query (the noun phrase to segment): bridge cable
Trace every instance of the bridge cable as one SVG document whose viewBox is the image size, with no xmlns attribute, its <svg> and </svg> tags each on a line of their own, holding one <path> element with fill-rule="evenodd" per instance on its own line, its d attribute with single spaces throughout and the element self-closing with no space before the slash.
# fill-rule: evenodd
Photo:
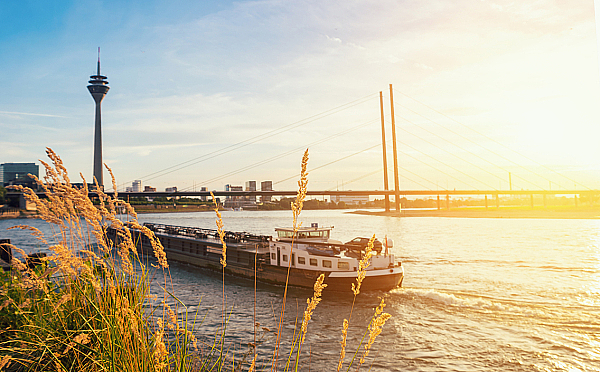
<svg viewBox="0 0 600 372">
<path fill-rule="evenodd" d="M 337 159 L 322 165 L 308 170 L 309 173 L 322 168 L 333 164 L 351 157 L 372 149 L 382 145 L 378 143 L 378 144 L 369 147 L 359 151 L 343 157 Z M 475 190 L 478 189 L 469 184 L 454 177 L 448 173 L 441 170 L 440 169 L 428 164 L 417 158 L 403 152 L 400 152 L 406 155 L 446 175 L 470 186 Z M 287 181 L 291 179 L 297 178 L 301 175 L 299 173 L 290 177 L 277 181 L 273 183 L 274 185 L 283 182 Z M 429 182 L 432 182 L 427 180 L 422 177 L 417 176 Z M 401 144 L 406 145 L 402 141 Z M 409 171 L 411 174 L 415 173 Z M 432 189 L 428 188 L 429 190 L 433 191 Z M 386 141 L 386 144 L 390 141 Z"/>
<path fill-rule="evenodd" d="M 400 142 L 401 144 L 414 150 L 415 151 L 420 153 L 454 170 L 455 171 L 460 173 L 476 181 L 477 182 L 481 183 L 492 189 L 497 190 L 497 189 L 492 186 L 469 175 L 450 165 L 445 163 L 442 161 L 438 160 L 431 156 L 415 148 L 414 147 L 402 142 Z M 471 185 L 475 190 L 479 190 L 479 188 L 474 187 Z M 463 181 L 459 181 L 463 183 L 464 183 L 468 185 L 469 184 Z"/>
<path fill-rule="evenodd" d="M 379 168 L 378 170 L 367 173 L 360 176 L 349 181 L 344 182 L 343 185 L 346 185 L 365 178 L 377 173 L 381 172 L 383 169 L 384 168 Z M 338 187 L 336 186 L 326 189 L 323 191 L 332 191 Z M 338 191 L 340 190 L 335 190 Z"/>
<path fill-rule="evenodd" d="M 369 121 L 347 129 L 324 138 L 318 140 L 308 144 L 309 145 L 304 145 L 277 155 L 260 161 L 227 173 L 201 182 L 207 184 L 248 170 L 284 157 L 305 149 L 305 148 L 323 143 L 328 141 L 334 138 L 339 137 L 348 133 L 366 126 L 370 125 L 375 122 L 378 122 L 379 119 L 375 119 L 370 121 Z M 191 189 L 188 187 L 179 191 L 185 191 Z"/>
<path fill-rule="evenodd" d="M 456 180 L 460 183 L 466 184 L 474 190 L 480 190 L 472 185 L 471 185 L 463 180 L 461 180 L 442 170 L 430 164 L 426 163 L 419 159 L 405 152 L 400 151 L 400 153 L 410 157 L 438 171 Z M 421 153 L 426 156 L 431 157 L 430 156 L 421 152 L 406 144 L 402 142 L 400 142 L 401 144 L 411 148 L 416 151 Z M 461 173 L 467 175 L 463 172 L 460 172 L 455 168 L 447 165 L 442 162 L 441 163 Z M 494 188 L 490 186 L 493 190 L 498 190 Z M 466 175 L 469 177 L 471 176 Z M 490 185 L 485 185 L 488 186 Z"/>
<path fill-rule="evenodd" d="M 433 123 L 458 136 L 470 142 L 475 144 L 481 148 L 507 160 L 512 163 L 515 164 L 523 169 L 527 172 L 530 172 L 543 179 L 548 180 L 547 178 L 542 175 L 537 173 L 522 166 L 517 163 L 498 154 L 491 150 L 486 148 L 475 142 L 474 142 L 436 122 L 433 120 L 428 118 L 405 106 L 398 104 L 398 106 L 402 107 L 428 120 Z M 418 126 L 418 125 L 404 118 L 404 120 L 408 121 L 417 126 L 421 129 L 439 138 L 480 159 L 486 162 L 507 172 L 507 170 L 500 166 L 466 149 L 461 146 L 457 145 L 450 141 L 430 131 L 422 126 Z M 520 179 L 540 189 L 544 190 L 544 188 L 516 174 L 515 173 L 515 177 Z"/>
<path fill-rule="evenodd" d="M 503 181 L 505 179 L 493 173 L 449 151 L 409 131 L 402 127 L 400 129 L 445 152 L 493 176 Z M 416 123 L 401 116 L 400 118 L 437 137 L 453 145 L 458 148 L 475 156 L 489 163 L 502 169 L 503 168 L 485 159 L 458 145 L 438 135 L 434 132 L 430 131 L 425 128 L 420 126 Z M 543 189 L 542 187 L 515 174 L 515 177 L 519 178 L 526 182 L 531 184 L 538 188 Z"/>
<path fill-rule="evenodd" d="M 338 162 L 359 154 L 372 149 L 382 145 L 379 143 L 377 144 L 369 147 L 359 151 L 335 160 L 314 168 L 308 170 L 309 173 L 321 168 L 325 167 Z M 278 184 L 285 181 L 295 178 L 297 178 L 301 175 L 299 173 L 292 176 L 278 181 L 273 183 L 274 184 Z"/>
<path fill-rule="evenodd" d="M 359 180 L 380 172 L 384 169 L 382 168 L 381 168 L 376 171 L 372 172 L 369 173 L 353 179 L 344 183 L 345 185 Z M 422 187 L 430 191 L 434 191 L 432 189 L 410 178 L 403 175 L 402 179 L 406 179 L 412 182 L 417 184 Z M 428 182 L 432 182 L 428 180 L 427 180 L 420 176 L 402 167 L 398 168 L 402 170 L 412 174 Z M 326 191 L 333 191 L 334 187 L 330 188 L 325 190 Z M 395 191 L 393 190 L 387 190 L 390 191 Z"/>
<path fill-rule="evenodd" d="M 414 98 L 394 89 L 394 90 L 403 95 L 441 115 L 476 133 L 489 140 L 538 165 L 571 181 L 584 187 L 589 190 L 593 190 L 592 189 L 542 164 L 524 155 L 489 137 L 441 112 Z M 449 129 L 444 127 L 447 130 L 457 135 L 470 142 L 475 144 L 488 151 L 514 164 L 551 182 L 552 181 L 536 173 L 521 166 L 517 163 L 489 149 L 484 147 Z M 418 115 L 436 124 L 441 125 L 434 121 L 415 112 Z"/>
<path fill-rule="evenodd" d="M 366 96 L 322 112 L 272 130 L 256 136 L 208 153 L 198 157 L 180 163 L 146 175 L 137 179 L 142 179 L 151 180 L 188 167 L 213 158 L 233 151 L 285 132 L 310 123 L 369 101 L 375 94 L 370 94 Z M 155 175 L 155 177 L 145 178 Z"/>
</svg>

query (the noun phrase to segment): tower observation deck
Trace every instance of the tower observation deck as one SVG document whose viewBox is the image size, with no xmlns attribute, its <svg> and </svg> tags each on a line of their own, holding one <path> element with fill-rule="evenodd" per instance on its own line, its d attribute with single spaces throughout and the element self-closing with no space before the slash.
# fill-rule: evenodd
<svg viewBox="0 0 600 372">
<path fill-rule="evenodd" d="M 87 87 L 93 98 L 96 106 L 95 115 L 94 149 L 93 174 L 99 186 L 103 187 L 103 172 L 102 149 L 101 113 L 101 102 L 108 91 L 110 89 L 108 85 L 107 77 L 100 74 L 100 48 L 98 48 L 97 74 L 90 76 L 89 85 Z"/>
</svg>

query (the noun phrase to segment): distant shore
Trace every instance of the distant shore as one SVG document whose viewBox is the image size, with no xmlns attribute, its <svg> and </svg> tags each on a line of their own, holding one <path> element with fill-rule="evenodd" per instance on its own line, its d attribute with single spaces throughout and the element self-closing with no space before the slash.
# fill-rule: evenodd
<svg viewBox="0 0 600 372">
<path fill-rule="evenodd" d="M 531 209 L 524 207 L 505 207 L 497 209 L 496 208 L 472 207 L 462 207 L 446 209 L 403 209 L 399 214 L 394 210 L 387 212 L 379 210 L 345 210 L 345 213 L 353 214 L 394 217 L 433 217 L 456 218 L 525 218 L 548 219 L 600 219 L 600 207 L 589 207 L 558 206 L 552 207 Z M 213 209 L 207 206 L 197 206 L 189 205 L 185 206 L 155 208 L 151 206 L 134 206 L 136 213 L 140 214 L 155 213 L 174 213 L 197 212 L 214 212 Z M 0 219 L 25 218 L 35 218 L 37 214 L 35 211 L 18 211 L 20 212 L 0 214 Z"/>
<path fill-rule="evenodd" d="M 161 206 L 156 208 L 152 205 L 133 205 L 133 206 L 137 214 L 156 213 L 169 213 L 192 212 L 201 212 L 214 211 L 214 209 L 208 206 L 204 205 L 178 205 L 176 208 L 171 205 Z"/>
<path fill-rule="evenodd" d="M 483 208 L 457 208 L 434 210 L 427 209 L 421 210 L 401 210 L 400 214 L 393 210 L 389 212 L 381 211 L 358 210 L 347 213 L 366 215 L 397 217 L 436 217 L 469 218 L 524 218 L 547 219 L 600 219 L 600 208 L 596 207 L 555 207 L 543 209 L 528 209 L 523 207 L 492 208 L 487 209 Z"/>
<path fill-rule="evenodd" d="M 551 207 L 531 209 L 527 207 L 502 207 L 498 209 L 494 208 L 476 207 L 462 207 L 446 209 L 405 209 L 401 211 L 400 215 L 394 210 L 387 212 L 379 210 L 346 210 L 346 213 L 354 214 L 395 217 L 434 217 L 457 218 L 526 218 L 549 219 L 600 219 L 600 207 L 592 207 L 556 206 Z M 167 213 L 190 212 L 211 212 L 214 210 L 205 206 L 183 206 L 164 208 L 143 207 L 135 206 L 136 212 L 140 214 L 149 213 Z"/>
</svg>

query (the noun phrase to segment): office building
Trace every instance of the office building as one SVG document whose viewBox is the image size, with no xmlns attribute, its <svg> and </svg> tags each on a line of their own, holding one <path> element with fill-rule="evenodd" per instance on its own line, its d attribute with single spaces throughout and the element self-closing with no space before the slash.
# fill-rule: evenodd
<svg viewBox="0 0 600 372">
<path fill-rule="evenodd" d="M 256 191 L 256 181 L 246 181 L 246 185 L 245 190 L 248 191 Z M 256 196 L 254 195 L 250 196 L 246 196 L 245 199 L 247 201 L 254 203 L 256 203 Z"/>
<path fill-rule="evenodd" d="M 37 186 L 34 180 L 27 175 L 31 174 L 39 178 L 39 166 L 34 163 L 5 163 L 0 165 L 0 185 L 4 186 L 15 185 L 21 185 L 34 188 Z"/>
<path fill-rule="evenodd" d="M 262 181 L 261 184 L 261 191 L 273 191 L 272 185 L 272 181 Z M 271 196 L 262 196 L 261 200 L 263 203 L 267 202 L 271 202 Z"/>
<path fill-rule="evenodd" d="M 132 182 L 132 192 L 142 192 L 142 181 L 140 180 L 136 180 Z"/>
</svg>

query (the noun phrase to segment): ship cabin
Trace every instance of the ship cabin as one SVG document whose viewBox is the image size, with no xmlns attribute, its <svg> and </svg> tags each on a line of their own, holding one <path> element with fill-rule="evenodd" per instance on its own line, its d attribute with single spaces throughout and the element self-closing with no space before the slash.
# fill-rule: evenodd
<svg viewBox="0 0 600 372">
<path fill-rule="evenodd" d="M 310 227 L 300 227 L 296 233 L 294 238 L 294 228 L 275 228 L 277 235 L 277 239 L 283 241 L 291 241 L 293 237 L 295 241 L 326 242 L 330 241 L 330 234 L 333 227 L 319 227 L 317 223 L 313 223 Z M 332 241 L 335 243 L 340 243 L 342 242 L 336 241 Z"/>
<path fill-rule="evenodd" d="M 320 227 L 316 224 L 312 224 L 311 227 L 302 227 L 294 234 L 293 228 L 276 228 L 277 237 L 269 242 L 270 258 L 270 264 L 274 266 L 292 267 L 292 268 L 316 271 L 340 271 L 344 272 L 357 270 L 361 256 L 351 251 L 351 249 L 340 241 L 329 238 L 333 227 Z M 384 255 L 378 254 L 371 257 L 371 264 L 367 270 L 380 269 L 394 267 L 394 255 Z M 293 239 L 293 250 L 292 247 L 292 237 Z"/>
</svg>

